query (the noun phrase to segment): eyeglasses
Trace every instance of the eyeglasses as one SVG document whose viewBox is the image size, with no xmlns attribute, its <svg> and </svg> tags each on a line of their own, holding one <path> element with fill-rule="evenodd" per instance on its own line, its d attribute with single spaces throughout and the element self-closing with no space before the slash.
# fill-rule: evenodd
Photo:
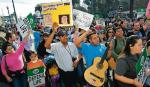
<svg viewBox="0 0 150 87">
<path fill-rule="evenodd" d="M 110 31 L 110 32 L 107 33 L 114 33 Z"/>
<path fill-rule="evenodd" d="M 10 46 L 9 47 L 8 46 L 6 50 L 10 51 L 11 50 L 14 48 Z"/>
</svg>

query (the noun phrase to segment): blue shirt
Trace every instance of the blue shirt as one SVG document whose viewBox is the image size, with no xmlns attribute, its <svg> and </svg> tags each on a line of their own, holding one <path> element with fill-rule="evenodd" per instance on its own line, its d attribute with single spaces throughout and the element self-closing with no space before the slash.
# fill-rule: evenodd
<svg viewBox="0 0 150 87">
<path fill-rule="evenodd" d="M 34 42 L 35 48 L 37 51 L 37 47 L 38 47 L 41 40 L 40 33 L 41 32 L 35 31 L 34 31 L 33 35 L 34 33 Z"/>
<path fill-rule="evenodd" d="M 89 43 L 81 43 L 81 48 L 79 48 L 79 52 L 85 57 L 85 61 L 86 61 L 87 68 L 91 66 L 93 63 L 94 58 L 99 57 L 101 57 L 102 58 L 106 50 L 106 49 L 105 45 L 101 44 L 95 46 Z"/>
</svg>

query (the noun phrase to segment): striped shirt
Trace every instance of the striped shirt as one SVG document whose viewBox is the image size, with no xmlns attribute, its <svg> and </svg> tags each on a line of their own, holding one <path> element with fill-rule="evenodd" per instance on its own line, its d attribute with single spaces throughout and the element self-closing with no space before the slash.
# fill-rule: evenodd
<svg viewBox="0 0 150 87">
<path fill-rule="evenodd" d="M 78 54 L 78 51 L 74 43 L 70 42 L 68 42 L 68 46 L 67 44 L 66 49 L 61 42 L 59 42 L 51 44 L 51 49 L 50 50 L 53 55 L 54 53 L 54 57 L 56 61 L 59 68 L 65 71 L 73 71 L 74 68 L 73 67 L 72 57 L 76 58 Z"/>
</svg>

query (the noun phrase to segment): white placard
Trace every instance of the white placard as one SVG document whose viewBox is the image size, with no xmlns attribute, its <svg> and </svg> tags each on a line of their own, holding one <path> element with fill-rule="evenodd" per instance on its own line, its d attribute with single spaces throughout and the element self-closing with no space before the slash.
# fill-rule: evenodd
<svg viewBox="0 0 150 87">
<path fill-rule="evenodd" d="M 94 15 L 81 11 L 74 9 L 73 10 L 73 14 L 74 24 L 78 26 L 78 28 L 85 29 L 83 30 L 88 30 L 89 29 L 93 19 Z"/>
<path fill-rule="evenodd" d="M 16 24 L 18 30 L 23 38 L 27 35 L 29 29 L 30 31 L 32 29 L 29 22 L 27 18 L 26 18 L 22 20 L 18 20 L 17 26 Z"/>
</svg>

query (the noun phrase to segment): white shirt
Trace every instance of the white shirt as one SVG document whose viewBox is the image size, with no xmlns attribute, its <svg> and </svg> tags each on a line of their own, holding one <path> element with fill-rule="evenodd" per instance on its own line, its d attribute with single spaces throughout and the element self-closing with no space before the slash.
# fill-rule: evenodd
<svg viewBox="0 0 150 87">
<path fill-rule="evenodd" d="M 25 44 L 25 48 L 27 51 L 31 51 L 29 50 L 34 51 L 36 52 L 34 42 L 34 35 L 31 33 L 29 37 L 29 39 L 26 45 Z"/>
<path fill-rule="evenodd" d="M 78 52 L 77 48 L 74 43 L 70 42 L 68 42 L 68 44 L 66 48 L 65 50 L 65 48 L 62 44 L 61 42 L 59 42 L 51 44 L 51 49 L 50 50 L 53 55 L 54 53 L 54 57 L 57 63 L 59 68 L 65 71 L 73 71 L 74 68 L 73 67 L 72 57 L 77 57 L 78 53 Z"/>
</svg>

